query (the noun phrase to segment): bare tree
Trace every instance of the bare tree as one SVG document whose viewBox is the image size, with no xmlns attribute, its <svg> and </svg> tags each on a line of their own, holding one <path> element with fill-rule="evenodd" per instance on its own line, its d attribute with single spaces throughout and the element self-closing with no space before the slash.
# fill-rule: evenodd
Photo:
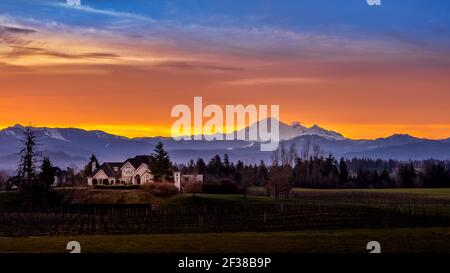
<svg viewBox="0 0 450 273">
<path fill-rule="evenodd" d="M 308 139 L 304 141 L 303 145 L 302 156 L 302 160 L 306 161 L 307 160 L 309 159 L 310 155 L 311 146 L 311 142 L 310 139 Z"/>
<path fill-rule="evenodd" d="M 294 143 L 292 143 L 289 148 L 288 157 L 288 162 L 287 162 L 289 166 L 294 166 L 294 164 L 296 160 L 298 157 L 297 149 L 296 148 L 296 144 Z"/>
<path fill-rule="evenodd" d="M 288 159 L 289 159 L 288 157 L 289 155 L 287 151 L 286 150 L 284 143 L 282 143 L 281 145 L 280 143 L 279 151 L 281 159 L 281 165 L 284 166 L 288 164 Z"/>
<path fill-rule="evenodd" d="M 79 168 L 75 164 L 71 164 L 66 170 L 67 172 L 67 181 L 65 182 L 69 183 L 73 187 L 79 184 L 80 180 L 79 173 Z"/>
<path fill-rule="evenodd" d="M 321 152 L 321 148 L 319 144 L 314 144 L 313 147 L 313 154 L 314 158 L 319 158 L 321 154 L 322 150 Z"/>
<path fill-rule="evenodd" d="M 291 192 L 292 186 L 290 183 L 291 168 L 286 165 L 281 166 L 272 166 L 270 169 L 269 178 L 269 182 L 267 185 L 267 192 L 271 195 L 277 200 L 281 194 L 285 194 L 286 197 L 288 197 L 290 190 Z"/>
<path fill-rule="evenodd" d="M 272 166 L 278 166 L 280 163 L 281 162 L 280 147 L 279 148 L 272 152 L 271 156 Z"/>
<path fill-rule="evenodd" d="M 289 148 L 289 150 L 287 150 L 284 143 L 281 143 L 278 148 L 277 150 L 273 151 L 271 156 L 272 162 L 272 166 L 293 166 L 293 165 L 298 157 L 298 153 L 297 152 L 295 143 L 292 143 Z"/>
<path fill-rule="evenodd" d="M 0 171 L 0 190 L 5 190 L 7 188 L 8 178 L 9 178 L 7 173 L 4 171 Z"/>
</svg>

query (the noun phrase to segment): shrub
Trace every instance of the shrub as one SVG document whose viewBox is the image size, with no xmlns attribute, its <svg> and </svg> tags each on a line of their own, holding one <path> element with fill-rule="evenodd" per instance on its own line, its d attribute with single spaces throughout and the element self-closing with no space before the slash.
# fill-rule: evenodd
<svg viewBox="0 0 450 273">
<path fill-rule="evenodd" d="M 215 194 L 235 194 L 239 193 L 239 190 L 237 185 L 233 180 L 225 178 L 225 179 L 214 180 L 208 181 L 209 182 L 203 184 L 203 188 L 202 189 L 204 193 Z"/>
<path fill-rule="evenodd" d="M 151 193 L 156 196 L 163 197 L 169 197 L 175 195 L 179 193 L 178 188 L 173 184 L 175 183 L 167 182 L 157 182 L 144 186 L 143 188 Z"/>
<path fill-rule="evenodd" d="M 94 189 L 109 189 L 126 190 L 139 189 L 139 185 L 106 185 L 96 184 L 98 185 L 94 185 Z"/>
<path fill-rule="evenodd" d="M 202 191 L 202 187 L 203 187 L 202 183 L 198 182 L 192 182 L 190 183 L 186 183 L 184 186 L 184 192 L 188 193 L 192 193 L 194 197 L 196 193 L 201 193 Z"/>
</svg>

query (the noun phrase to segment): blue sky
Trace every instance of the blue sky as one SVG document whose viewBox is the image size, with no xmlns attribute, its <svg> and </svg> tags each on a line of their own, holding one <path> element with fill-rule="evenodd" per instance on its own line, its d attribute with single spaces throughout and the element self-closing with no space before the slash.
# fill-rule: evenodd
<svg viewBox="0 0 450 273">
<path fill-rule="evenodd" d="M 158 36 L 162 39 L 170 35 L 170 40 L 179 40 L 183 43 L 202 40 L 208 42 L 222 42 L 218 36 L 224 37 L 230 35 L 225 33 L 218 34 L 224 30 L 251 31 L 263 31 L 270 29 L 275 31 L 299 33 L 306 35 L 323 35 L 353 39 L 362 39 L 393 43 L 401 43 L 409 47 L 416 47 L 424 49 L 448 49 L 450 45 L 450 0 L 382 0 L 382 5 L 377 7 L 369 6 L 365 0 L 281 0 L 159 0 L 81 0 L 82 7 L 77 10 L 66 5 L 66 0 L 5 0 L 0 2 L 0 16 L 6 16 L 20 22 L 26 19 L 49 24 L 61 24 L 69 27 L 102 29 L 129 35 Z M 256 40 L 243 34 L 244 37 L 234 37 L 233 39 L 245 43 Z M 155 29 L 160 32 L 155 34 Z M 268 41 L 259 43 L 264 44 Z"/>
<path fill-rule="evenodd" d="M 0 103 L 0 109 L 12 114 L 0 116 L 0 127 L 18 123 L 33 124 L 107 129 L 111 132 L 133 136 L 156 135 L 170 127 L 169 111 L 174 104 L 190 102 L 194 96 L 200 95 L 212 103 L 267 104 L 278 103 L 282 108 L 282 119 L 287 122 L 300 120 L 310 125 L 316 123 L 356 138 L 372 138 L 397 133 L 412 133 L 418 136 L 439 138 L 450 136 L 450 91 L 450 0 L 382 0 L 382 6 L 369 6 L 365 0 L 173 0 L 81 0 L 81 7 L 68 6 L 65 0 L 0 0 L 0 93 L 3 99 Z M 122 102 L 130 102 L 129 115 L 123 115 Z M 10 108 L 15 105 L 32 105 L 26 109 Z M 130 96 L 139 96 L 146 99 L 128 101 Z M 74 102 L 82 111 L 70 110 Z M 44 107 L 50 101 L 58 107 Z M 108 100 L 100 105 L 94 102 Z"/>
<path fill-rule="evenodd" d="M 449 37 L 450 15 L 450 1 L 444 0 L 383 0 L 381 7 L 371 7 L 363 0 L 254 0 L 239 1 L 235 0 L 136 0 L 123 1 L 119 0 L 81 0 L 83 6 L 91 7 L 93 11 L 97 10 L 112 11 L 124 14 L 134 14 L 151 18 L 160 21 L 169 21 L 175 24 L 188 25 L 194 24 L 211 26 L 232 27 L 275 27 L 295 31 L 312 30 L 326 32 L 340 32 L 358 35 L 371 34 L 386 35 L 401 34 L 416 39 L 426 38 L 439 40 Z M 57 3 L 64 4 L 66 0 L 5 0 L 0 2 L 0 14 L 38 19 L 52 20 L 69 24 L 95 26 L 105 24 L 119 18 L 98 13 L 87 14 L 82 12 L 76 12 L 52 5 Z"/>
</svg>

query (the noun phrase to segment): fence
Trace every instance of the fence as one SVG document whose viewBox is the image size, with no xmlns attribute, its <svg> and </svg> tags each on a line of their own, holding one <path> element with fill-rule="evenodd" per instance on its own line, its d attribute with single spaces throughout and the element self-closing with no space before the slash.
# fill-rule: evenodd
<svg viewBox="0 0 450 273">
<path fill-rule="evenodd" d="M 450 219 L 446 217 L 405 212 L 394 209 L 383 209 L 360 206 L 349 206 L 341 205 L 329 206 L 318 204 L 291 204 L 281 203 L 275 204 L 211 205 L 205 206 L 183 206 L 153 209 L 147 205 L 82 205 L 72 204 L 55 208 L 22 210 L 1 210 L 0 215 L 0 236 L 25 236 L 91 234 L 132 234 L 190 232 L 225 232 L 248 231 L 268 231 L 318 229 L 394 227 L 429 226 L 450 226 Z"/>
</svg>

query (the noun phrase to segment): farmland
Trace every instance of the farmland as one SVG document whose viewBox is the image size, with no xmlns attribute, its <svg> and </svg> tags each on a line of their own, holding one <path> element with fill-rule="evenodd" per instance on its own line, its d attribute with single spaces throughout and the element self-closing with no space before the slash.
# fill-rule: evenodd
<svg viewBox="0 0 450 273">
<path fill-rule="evenodd" d="M 120 235 L 95 235 L 24 237 L 13 238 L 9 237 L 0 237 L 0 248 L 2 252 L 25 253 L 36 253 L 40 252 L 59 253 L 67 253 L 66 246 L 68 241 L 76 240 L 81 244 L 82 252 L 89 253 L 253 253 L 257 252 L 262 253 L 367 253 L 366 246 L 368 241 L 376 240 L 380 242 L 384 253 L 448 253 L 450 249 L 450 228 L 397 228 L 395 229 L 357 229 L 335 230 L 319 230 L 276 232 L 258 232 L 208 233 L 207 234 L 191 233 L 160 234 Z"/>
<path fill-rule="evenodd" d="M 61 243 L 73 238 L 86 242 L 86 250 L 93 252 L 185 252 L 200 252 L 204 251 L 223 252 L 250 252 L 254 251 L 281 252 L 359 252 L 361 244 L 369 239 L 385 240 L 388 248 L 393 252 L 449 251 L 450 219 L 450 191 L 446 189 L 370 190 L 324 190 L 294 189 L 288 199 L 277 200 L 266 196 L 262 188 L 251 188 L 247 197 L 236 195 L 183 194 L 168 198 L 159 198 L 137 190 L 112 192 L 96 191 L 87 194 L 85 189 L 66 189 L 62 191 L 66 205 L 44 211 L 38 210 L 27 211 L 9 210 L 4 207 L 0 211 L 0 250 L 18 252 L 37 251 L 42 248 L 46 251 L 59 251 Z M 6 204 L 11 197 L 10 193 L 0 193 L 0 204 Z"/>
</svg>

